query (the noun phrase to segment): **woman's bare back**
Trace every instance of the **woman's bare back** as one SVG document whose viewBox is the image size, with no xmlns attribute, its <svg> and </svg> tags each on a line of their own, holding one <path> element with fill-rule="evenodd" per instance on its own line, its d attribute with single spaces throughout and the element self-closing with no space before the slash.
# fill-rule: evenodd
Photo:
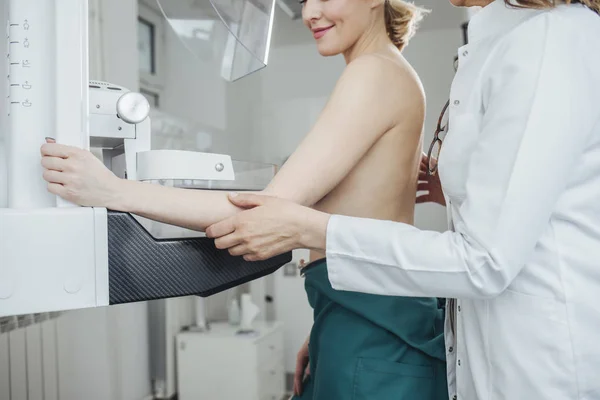
<svg viewBox="0 0 600 400">
<path fill-rule="evenodd" d="M 405 91 L 403 104 L 388 103 L 386 93 L 382 93 L 380 107 L 390 107 L 397 108 L 399 118 L 393 125 L 370 149 L 343 180 L 328 194 L 313 207 L 324 212 L 353 216 L 389 220 L 412 224 L 414 220 L 414 213 L 418 174 L 422 148 L 422 135 L 425 112 L 425 100 L 421 84 L 416 74 L 405 59 L 399 53 L 377 54 L 389 66 L 373 73 L 385 73 L 389 75 L 389 91 Z M 311 252 L 311 262 L 325 256 L 321 253 Z M 340 151 L 344 151 L 344 144 L 340 144 Z"/>
</svg>

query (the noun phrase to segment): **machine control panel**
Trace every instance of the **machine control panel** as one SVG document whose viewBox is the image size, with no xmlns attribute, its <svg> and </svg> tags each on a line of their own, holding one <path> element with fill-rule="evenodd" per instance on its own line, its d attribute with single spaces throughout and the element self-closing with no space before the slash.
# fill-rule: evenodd
<svg viewBox="0 0 600 400">
<path fill-rule="evenodd" d="M 6 58 L 8 65 L 7 83 L 9 87 L 7 92 L 9 105 L 6 109 L 9 116 L 15 107 L 24 108 L 33 108 L 36 89 L 36 71 L 40 66 L 36 64 L 39 58 L 36 54 L 38 43 L 36 39 L 38 27 L 26 14 L 19 15 L 18 7 L 12 7 L 11 12 L 10 19 L 6 21 L 7 29 L 7 51 Z"/>
</svg>

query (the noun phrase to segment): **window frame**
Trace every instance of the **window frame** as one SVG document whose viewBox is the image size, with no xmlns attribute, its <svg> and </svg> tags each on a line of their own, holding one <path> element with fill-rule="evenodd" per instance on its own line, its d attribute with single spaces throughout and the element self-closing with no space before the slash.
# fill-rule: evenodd
<svg viewBox="0 0 600 400">
<path fill-rule="evenodd" d="M 165 70 L 164 66 L 165 54 L 165 19 L 160 10 L 151 5 L 146 0 L 138 0 L 138 16 L 137 23 L 143 23 L 151 26 L 151 44 L 152 48 L 151 51 L 153 59 L 151 60 L 152 72 L 142 71 L 138 65 L 139 75 L 140 92 L 148 97 L 149 95 L 149 102 L 152 98 L 156 108 L 160 108 L 160 100 L 163 94 L 165 85 Z"/>
</svg>

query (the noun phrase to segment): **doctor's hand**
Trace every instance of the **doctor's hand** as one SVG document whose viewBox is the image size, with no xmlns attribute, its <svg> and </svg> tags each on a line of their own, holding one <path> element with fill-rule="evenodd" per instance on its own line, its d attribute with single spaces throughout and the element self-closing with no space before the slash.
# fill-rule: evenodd
<svg viewBox="0 0 600 400">
<path fill-rule="evenodd" d="M 302 248 L 321 250 L 325 249 L 326 232 L 329 215 L 289 201 L 263 195 L 247 194 L 230 194 L 229 199 L 232 204 L 245 210 L 229 218 L 210 226 L 206 231 L 207 237 L 216 239 L 215 246 L 220 249 L 228 249 L 230 254 L 234 256 L 242 256 L 247 261 L 254 261 L 265 260 L 295 249 Z"/>
<path fill-rule="evenodd" d="M 439 177 L 439 172 L 432 176 L 429 176 L 428 171 L 429 160 L 427 155 L 423 154 L 421 159 L 417 192 L 427 192 L 416 196 L 416 204 L 433 202 L 446 207 L 446 203 Z M 437 163 L 437 160 L 433 159 L 433 164 Z"/>
<path fill-rule="evenodd" d="M 46 143 L 41 147 L 42 158 L 41 163 L 44 168 L 43 177 L 48 183 L 48 191 L 70 202 L 83 206 L 91 206 L 111 208 L 119 196 L 121 180 L 105 167 L 103 163 L 89 151 L 70 146 L 55 143 L 53 139 L 48 138 Z"/>
</svg>

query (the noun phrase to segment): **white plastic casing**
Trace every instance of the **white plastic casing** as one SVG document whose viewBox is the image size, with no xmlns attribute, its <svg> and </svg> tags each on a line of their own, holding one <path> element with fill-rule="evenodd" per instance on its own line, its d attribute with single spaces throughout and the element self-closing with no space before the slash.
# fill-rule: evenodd
<svg viewBox="0 0 600 400">
<path fill-rule="evenodd" d="M 137 153 L 137 180 L 143 181 L 171 179 L 178 180 L 223 180 L 230 181 L 235 180 L 235 176 L 231 157 L 226 155 L 186 151 L 172 150 L 151 150 Z"/>
<path fill-rule="evenodd" d="M 108 281 L 107 217 L 105 208 L 66 207 L 30 210 L 8 209 L 0 209 L 0 316 L 27 314 L 102 306 L 108 305 L 109 300 Z"/>
</svg>

